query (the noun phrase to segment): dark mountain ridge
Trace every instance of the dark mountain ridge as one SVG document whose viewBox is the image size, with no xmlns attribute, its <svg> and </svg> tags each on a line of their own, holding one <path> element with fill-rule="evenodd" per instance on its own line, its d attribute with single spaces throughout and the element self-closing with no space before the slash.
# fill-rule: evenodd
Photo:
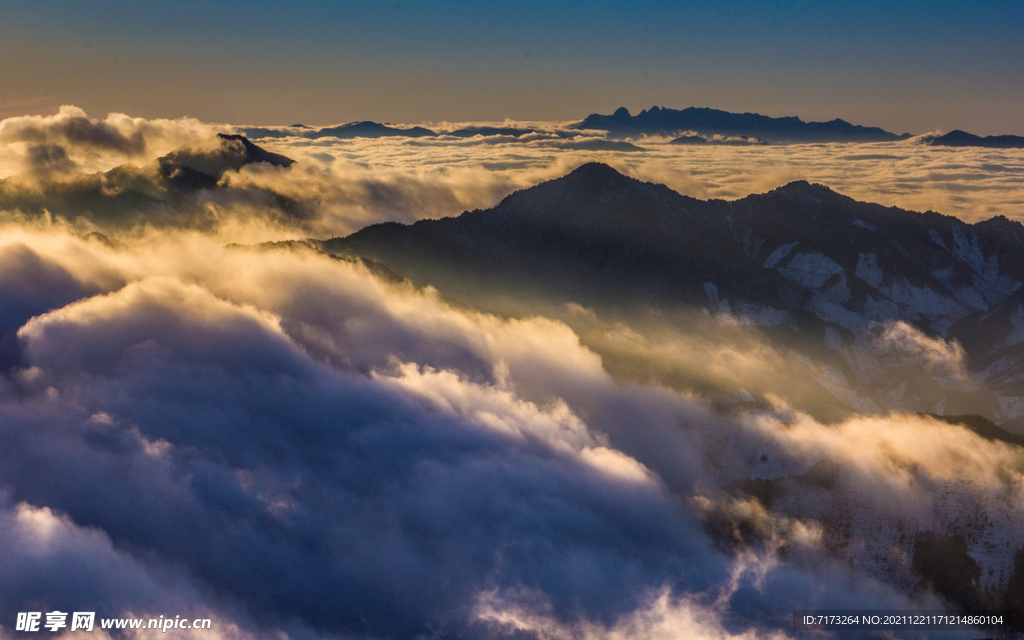
<svg viewBox="0 0 1024 640">
<path fill-rule="evenodd" d="M 910 134 L 897 135 L 879 128 L 854 125 L 840 119 L 824 122 L 806 122 L 797 117 L 783 117 L 777 118 L 751 113 L 738 114 L 716 109 L 691 107 L 681 110 L 662 108 L 655 106 L 634 116 L 623 106 L 610 115 L 591 114 L 575 126 L 580 129 L 593 129 L 606 131 L 615 136 L 658 135 L 676 135 L 690 130 L 707 135 L 744 136 L 772 142 L 873 142 L 906 139 Z"/>
<path fill-rule="evenodd" d="M 333 127 L 322 128 L 316 131 L 306 133 L 304 137 L 312 138 L 335 137 L 344 139 L 362 137 L 370 138 L 391 137 L 410 137 L 414 138 L 425 137 L 434 137 L 438 135 L 432 130 L 417 126 L 406 128 L 394 127 L 370 121 L 359 121 Z"/>
<path fill-rule="evenodd" d="M 854 277 L 860 256 L 867 248 L 874 251 L 889 269 L 882 279 L 904 277 L 911 283 L 953 296 L 953 288 L 971 285 L 975 267 L 984 271 L 984 264 L 967 263 L 939 241 L 956 246 L 960 235 L 984 246 L 1014 280 L 1024 279 L 1024 226 L 1002 217 L 971 225 L 933 212 L 918 213 L 855 201 L 821 185 L 798 181 L 772 191 L 731 202 L 719 200 L 702 201 L 676 193 L 666 186 L 630 179 L 604 164 L 588 163 L 559 179 L 511 194 L 492 210 L 467 212 L 458 217 L 423 221 L 407 226 L 389 223 L 374 225 L 352 235 L 327 241 L 324 245 L 337 250 L 374 252 L 406 266 L 405 271 L 431 270 L 438 279 L 458 262 L 481 279 L 509 269 L 544 280 L 569 279 L 577 289 L 593 285 L 598 292 L 617 281 L 635 291 L 645 291 L 662 301 L 705 300 L 704 277 L 749 300 L 797 307 L 809 288 L 802 278 L 777 273 L 796 257 L 815 251 L 852 273 L 851 283 L 856 289 L 864 278 Z M 795 247 L 784 253 L 775 253 L 788 243 Z M 933 271 L 947 267 L 940 281 Z"/>
<path fill-rule="evenodd" d="M 1015 148 L 1024 148 L 1024 137 L 1013 135 L 1005 135 L 981 137 L 961 130 L 954 130 L 931 141 L 930 144 L 937 146 L 998 148 L 1004 149 Z"/>
<path fill-rule="evenodd" d="M 519 137 L 537 132 L 530 128 L 504 127 L 484 126 L 468 126 L 466 127 L 446 132 L 445 135 L 463 138 L 470 138 L 476 136 L 504 136 Z"/>
<path fill-rule="evenodd" d="M 865 408 L 899 400 L 907 410 L 983 414 L 1000 422 L 1024 417 L 1024 353 L 1024 226 L 1003 216 L 972 224 L 933 212 L 921 213 L 855 201 L 824 186 L 801 181 L 734 201 L 697 200 L 660 185 L 632 179 L 605 165 L 590 162 L 563 177 L 509 195 L 493 209 L 407 225 L 385 223 L 321 243 L 324 251 L 375 260 L 418 285 L 431 285 L 450 296 L 494 310 L 517 312 L 505 302 L 526 300 L 553 306 L 573 302 L 609 315 L 635 314 L 646 308 L 666 312 L 696 308 L 730 323 L 756 325 L 772 336 L 795 344 L 842 375 L 829 390 L 878 387 Z M 903 321 L 931 336 L 957 340 L 965 349 L 967 372 L 944 372 L 925 383 L 900 376 L 891 358 L 879 362 L 871 350 L 880 323 Z M 1000 398 L 975 394 L 982 381 L 999 389 Z"/>
<path fill-rule="evenodd" d="M 395 137 L 408 137 L 412 138 L 437 137 L 437 133 L 429 129 L 419 126 L 407 127 L 397 127 L 371 121 L 358 121 L 339 125 L 315 129 L 302 125 L 292 125 L 287 128 L 259 127 L 247 127 L 242 130 L 248 138 L 266 138 L 299 137 L 314 139 L 326 137 L 334 137 L 342 139 Z"/>
</svg>

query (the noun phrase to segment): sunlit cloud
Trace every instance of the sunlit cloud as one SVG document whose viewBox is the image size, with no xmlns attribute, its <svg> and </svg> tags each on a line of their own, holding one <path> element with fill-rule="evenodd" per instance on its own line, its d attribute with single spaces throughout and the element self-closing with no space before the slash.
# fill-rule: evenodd
<svg viewBox="0 0 1024 640">
<path fill-rule="evenodd" d="M 219 132 L 231 132 L 230 126 L 207 124 L 188 117 L 176 120 L 135 118 L 119 113 L 110 113 L 105 119 L 91 118 L 81 108 L 65 105 L 60 108 L 57 114 L 50 116 L 18 116 L 0 120 L 0 177 L 6 177 L 21 170 L 38 168 L 42 155 L 59 157 L 63 162 L 74 162 L 78 169 L 88 172 L 107 170 L 126 162 L 144 163 L 155 159 L 178 147 Z"/>
</svg>

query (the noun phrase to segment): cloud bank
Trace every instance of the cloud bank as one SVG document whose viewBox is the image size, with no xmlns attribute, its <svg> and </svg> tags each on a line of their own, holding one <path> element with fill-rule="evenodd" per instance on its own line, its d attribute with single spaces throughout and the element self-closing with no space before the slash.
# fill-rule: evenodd
<svg viewBox="0 0 1024 640">
<path fill-rule="evenodd" d="M 56 156 L 82 170 L 92 172 L 110 169 L 127 161 L 152 160 L 178 147 L 219 132 L 230 131 L 230 127 L 205 123 L 189 118 L 175 120 L 135 118 L 119 113 L 111 113 L 104 119 L 90 118 L 81 108 L 65 105 L 60 108 L 57 114 L 50 116 L 20 116 L 0 120 L 0 178 L 22 170 L 40 168 L 48 156 Z"/>
<path fill-rule="evenodd" d="M 856 199 L 916 210 L 933 210 L 972 222 L 998 215 L 1020 220 L 1024 208 L 1024 151 L 935 147 L 925 144 L 926 137 L 891 143 L 717 146 L 669 144 L 669 139 L 645 138 L 623 142 L 609 140 L 600 132 L 567 129 L 567 123 L 473 123 L 496 135 L 450 135 L 473 130 L 467 123 L 429 125 L 442 134 L 432 138 L 304 138 L 285 127 L 255 141 L 269 150 L 299 161 L 288 168 L 253 163 L 217 176 L 220 189 L 209 185 L 176 200 L 152 163 L 175 148 L 208 140 L 217 133 L 247 129 L 190 120 L 147 120 L 114 113 L 99 121 L 75 107 L 63 107 L 59 115 L 10 118 L 0 122 L 0 178 L 9 178 L 0 192 L 0 209 L 46 211 L 79 221 L 80 229 L 111 232 L 111 223 L 100 211 L 125 206 L 146 208 L 150 225 L 224 225 L 239 218 L 268 220 L 290 227 L 294 237 L 311 236 L 322 238 L 348 234 L 372 223 L 452 216 L 464 211 L 493 206 L 511 192 L 562 175 L 586 161 L 603 161 L 634 177 L 666 184 L 679 192 L 699 198 L 736 199 L 800 179 L 821 183 Z M 121 227 L 142 224 L 134 219 L 115 223 Z M 133 168 L 100 175 L 126 163 Z M 39 191 L 62 196 L 41 199 Z"/>
<path fill-rule="evenodd" d="M 0 289 L 4 300 L 31 300 L 6 321 L 19 346 L 0 384 L 0 543 L 10 550 L 0 562 L 1 624 L 8 629 L 18 610 L 96 610 L 105 616 L 176 614 L 214 618 L 219 637 L 413 637 L 430 635 L 615 638 L 628 637 L 787 638 L 792 608 L 837 606 L 942 608 L 942 599 L 907 566 L 906 542 L 891 541 L 891 524 L 956 533 L 951 516 L 965 508 L 1004 521 L 1001 554 L 1019 548 L 1022 449 L 987 441 L 963 428 L 916 417 L 884 416 L 827 426 L 782 406 L 730 418 L 685 393 L 615 379 L 569 326 L 555 319 L 501 318 L 451 306 L 435 292 L 380 280 L 360 264 L 333 259 L 304 248 L 259 251 L 225 247 L 208 235 L 163 233 L 127 246 L 79 236 L 66 225 L 5 226 L 0 255 L 12 273 L 42 272 L 38 278 L 8 278 Z M 835 465 L 833 491 L 823 500 L 820 485 L 802 478 L 824 459 Z M 767 507 L 750 496 L 745 477 L 778 484 Z M 842 540 L 829 533 L 845 519 L 880 522 Z M 1011 572 L 1014 559 L 998 556 L 984 564 Z M 992 574 L 978 583 L 1003 588 L 1010 576 Z M 887 564 L 871 560 L 886 548 Z"/>
</svg>

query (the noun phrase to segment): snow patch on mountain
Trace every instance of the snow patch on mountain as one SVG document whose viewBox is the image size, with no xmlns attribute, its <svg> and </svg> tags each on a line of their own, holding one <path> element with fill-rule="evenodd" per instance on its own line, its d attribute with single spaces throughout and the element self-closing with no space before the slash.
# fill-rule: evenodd
<svg viewBox="0 0 1024 640">
<path fill-rule="evenodd" d="M 814 289 L 821 287 L 832 276 L 845 272 L 843 267 L 823 254 L 815 252 L 797 253 L 791 260 L 786 267 L 779 267 L 778 272 L 785 277 L 804 286 Z"/>
<path fill-rule="evenodd" d="M 998 256 L 993 254 L 986 257 L 977 236 L 973 236 L 969 239 L 959 228 L 954 228 L 953 234 L 954 244 L 952 251 L 954 255 L 967 264 L 975 274 L 973 281 L 974 287 L 988 303 L 1001 303 L 1020 287 L 1021 283 L 999 273 L 999 263 Z"/>
<path fill-rule="evenodd" d="M 1011 356 L 1004 356 L 988 366 L 988 367 L 976 375 L 978 379 L 984 381 L 994 377 L 998 377 L 1002 374 L 1014 368 L 1019 362 L 1018 358 Z"/>
<path fill-rule="evenodd" d="M 871 253 L 859 253 L 858 260 L 855 271 L 855 275 L 863 280 L 872 287 L 879 288 L 883 281 L 883 273 L 878 263 L 877 256 Z"/>
<path fill-rule="evenodd" d="M 798 243 L 794 242 L 776 248 L 768 257 L 763 266 L 768 269 L 772 269 L 783 259 L 787 256 Z"/>
<path fill-rule="evenodd" d="M 953 235 L 954 245 L 952 249 L 952 253 L 969 266 L 974 272 L 979 274 L 983 273 L 985 266 L 985 259 L 984 254 L 975 237 L 973 237 L 969 241 L 960 228 L 953 228 Z"/>
<path fill-rule="evenodd" d="M 931 240 L 936 244 L 942 248 L 948 250 L 948 248 L 940 233 L 935 229 L 929 229 L 928 234 Z"/>
<path fill-rule="evenodd" d="M 903 319 L 915 319 L 920 316 L 935 319 L 946 317 L 957 319 L 967 315 L 967 310 L 955 301 L 944 295 L 938 293 L 928 286 L 918 287 L 912 284 L 903 276 L 895 279 L 892 285 L 887 287 L 880 287 L 879 291 L 900 307 L 899 317 Z"/>
<path fill-rule="evenodd" d="M 963 306 L 979 311 L 987 311 L 989 306 L 979 292 L 973 287 L 964 287 L 954 291 L 954 298 Z"/>
<path fill-rule="evenodd" d="M 932 275 L 943 284 L 950 287 L 954 273 L 953 267 L 947 267 L 945 268 L 932 270 Z"/>
<path fill-rule="evenodd" d="M 816 295 L 807 306 L 807 310 L 826 322 L 831 322 L 856 333 L 862 331 L 867 325 L 869 321 L 860 314 L 849 310 L 838 304 Z"/>
</svg>

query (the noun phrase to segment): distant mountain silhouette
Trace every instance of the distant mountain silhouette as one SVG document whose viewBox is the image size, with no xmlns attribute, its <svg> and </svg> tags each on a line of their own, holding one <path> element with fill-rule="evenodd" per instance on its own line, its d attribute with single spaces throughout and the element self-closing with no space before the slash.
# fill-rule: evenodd
<svg viewBox="0 0 1024 640">
<path fill-rule="evenodd" d="M 620 140 L 608 140 L 596 138 L 589 138 L 591 139 L 559 141 L 548 145 L 556 148 L 568 150 L 595 151 L 614 151 L 627 152 L 644 151 L 645 149 L 628 142 Z"/>
<path fill-rule="evenodd" d="M 445 134 L 452 136 L 466 138 L 477 136 L 507 136 L 518 137 L 532 133 L 536 133 L 534 129 L 528 128 L 504 127 L 482 126 L 470 126 L 452 131 Z"/>
<path fill-rule="evenodd" d="M 447 295 L 497 311 L 518 312 L 506 301 L 527 300 L 553 305 L 572 302 L 614 314 L 653 308 L 664 310 L 698 308 L 741 324 L 758 325 L 782 341 L 817 342 L 817 356 L 860 388 L 876 389 L 869 398 L 843 399 L 860 408 L 890 406 L 925 412 L 940 404 L 947 412 L 980 413 L 1004 421 L 1024 417 L 1024 225 L 999 217 L 973 224 L 933 212 L 918 213 L 856 201 L 820 185 L 799 182 L 735 201 L 703 201 L 678 194 L 667 187 L 631 179 L 604 165 L 591 162 L 565 176 L 510 195 L 493 209 L 407 225 L 389 223 L 370 226 L 352 235 L 322 242 L 324 251 L 375 260 L 418 285 L 433 285 Z M 957 339 L 966 350 L 968 364 L 1005 398 L 1020 398 L 1020 407 L 983 393 L 965 379 L 937 378 L 906 388 L 907 379 L 869 372 L 860 361 L 876 321 L 906 321 L 928 334 Z"/>
<path fill-rule="evenodd" d="M 434 131 L 418 126 L 406 128 L 396 127 L 370 121 L 359 121 L 336 126 L 313 129 L 304 125 L 298 124 L 285 128 L 263 127 L 246 127 L 244 131 L 247 137 L 255 138 L 301 137 L 315 139 L 326 137 L 334 137 L 344 139 L 365 138 L 400 137 L 420 138 L 425 137 L 433 137 L 437 135 Z"/>
<path fill-rule="evenodd" d="M 709 145 L 732 146 L 741 146 L 765 144 L 764 140 L 742 136 L 726 138 L 707 138 L 697 135 L 684 135 L 670 141 L 670 144 L 687 146 L 688 145 Z"/>
<path fill-rule="evenodd" d="M 425 137 L 433 137 L 437 135 L 434 131 L 418 126 L 407 128 L 398 128 L 370 121 L 360 121 L 333 127 L 322 128 L 314 132 L 305 133 L 305 137 L 314 138 L 330 137 L 347 138 L 410 137 L 414 138 Z"/>
<path fill-rule="evenodd" d="M 288 127 L 245 127 L 240 129 L 248 139 L 254 139 L 294 137 L 304 137 L 309 133 L 315 131 L 311 128 L 300 124 L 295 124 Z"/>
<path fill-rule="evenodd" d="M 715 109 L 690 107 L 682 110 L 655 107 L 632 116 L 626 108 L 619 108 L 611 115 L 592 114 L 572 127 L 579 130 L 602 130 L 614 137 L 645 135 L 680 135 L 689 133 L 691 137 L 720 136 L 766 142 L 872 142 L 906 139 L 910 134 L 897 135 L 879 128 L 854 125 L 840 119 L 824 122 L 806 122 L 796 117 L 775 118 L 751 113 L 738 114 Z M 299 124 L 285 128 L 263 127 L 245 127 L 245 135 L 254 138 L 298 136 L 308 138 L 336 137 L 341 139 L 395 137 L 435 137 L 437 132 L 420 126 L 400 127 L 369 121 L 359 121 L 341 125 L 314 129 Z M 537 132 L 533 128 L 508 126 L 470 125 L 443 134 L 463 138 L 478 136 L 505 136 L 518 137 Z M 714 144 L 738 144 L 738 141 L 708 141 Z M 701 144 L 694 139 L 677 143 Z M 691 136 L 694 131 L 701 136 Z"/>
<path fill-rule="evenodd" d="M 602 130 L 617 136 L 644 135 L 677 135 L 689 131 L 707 135 L 744 136 L 756 138 L 771 142 L 870 142 L 899 140 L 909 137 L 909 134 L 897 135 L 876 127 L 863 127 L 838 119 L 827 122 L 806 122 L 796 117 L 775 118 L 751 113 L 738 114 L 715 109 L 690 107 L 682 110 L 654 107 L 633 116 L 623 106 L 610 115 L 592 114 L 576 125 L 577 128 Z"/>
<path fill-rule="evenodd" d="M 954 130 L 931 141 L 930 144 L 938 146 L 967 147 L 1005 148 L 1024 148 L 1024 136 L 1004 135 L 982 137 L 959 130 Z"/>
<path fill-rule="evenodd" d="M 707 145 L 708 139 L 702 136 L 696 135 L 685 135 L 676 138 L 671 141 L 670 144 L 681 145 Z"/>
</svg>

